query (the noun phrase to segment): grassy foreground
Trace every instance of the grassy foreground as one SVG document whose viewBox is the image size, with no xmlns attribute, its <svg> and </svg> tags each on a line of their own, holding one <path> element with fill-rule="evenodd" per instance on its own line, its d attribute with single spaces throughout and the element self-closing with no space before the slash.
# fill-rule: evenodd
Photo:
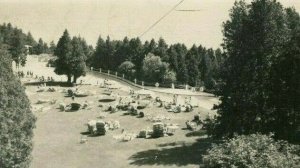
<svg viewBox="0 0 300 168">
<path fill-rule="evenodd" d="M 189 131 L 185 129 L 185 121 L 190 120 L 199 112 L 204 118 L 209 111 L 200 107 L 189 113 L 182 112 L 177 114 L 168 112 L 163 108 L 151 107 L 141 111 L 153 116 L 162 115 L 172 118 L 164 122 L 180 124 L 179 128 L 173 136 L 166 137 L 155 139 L 137 139 L 127 142 L 122 142 L 114 137 L 121 135 L 122 128 L 128 133 L 138 133 L 141 129 L 152 128 L 152 122 L 146 120 L 146 118 L 138 118 L 134 116 L 126 115 L 121 111 L 115 113 L 103 112 L 99 106 L 98 96 L 102 93 L 103 89 L 96 86 L 87 85 L 81 87 L 80 90 L 91 91 L 97 94 L 82 98 L 76 98 L 75 101 L 80 102 L 89 101 L 91 105 L 89 110 L 80 110 L 76 112 L 61 112 L 58 108 L 59 102 L 71 103 L 72 99 L 68 97 L 64 97 L 65 93 L 60 92 L 67 88 L 55 87 L 57 92 L 36 92 L 37 86 L 27 86 L 26 92 L 32 104 L 34 113 L 37 117 L 37 127 L 34 131 L 34 144 L 32 168 L 47 167 L 63 168 L 68 167 L 76 167 L 80 168 L 87 167 L 137 167 L 141 166 L 146 167 L 194 167 L 200 164 L 202 154 L 210 144 L 207 139 L 196 136 Z M 100 116 L 105 116 L 104 120 L 118 120 L 121 125 L 121 129 L 110 131 L 105 136 L 91 137 L 85 135 L 87 128 L 86 124 L 89 119 L 96 119 Z M 53 99 L 57 100 L 55 104 L 46 103 L 40 105 L 35 103 L 40 99 Z M 121 95 L 128 95 L 127 91 L 114 90 Z M 87 138 L 87 143 L 81 145 L 80 141 L 82 137 Z"/>
</svg>

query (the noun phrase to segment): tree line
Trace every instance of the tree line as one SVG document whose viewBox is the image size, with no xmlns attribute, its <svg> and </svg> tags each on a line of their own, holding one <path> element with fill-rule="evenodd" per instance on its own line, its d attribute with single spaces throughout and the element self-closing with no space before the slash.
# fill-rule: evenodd
<svg viewBox="0 0 300 168">
<path fill-rule="evenodd" d="M 157 42 L 153 39 L 150 41 L 141 42 L 140 38 L 134 38 L 130 39 L 126 37 L 122 40 L 111 40 L 109 36 L 105 40 L 100 36 L 98 39 L 95 49 L 91 46 L 87 44 L 83 37 L 79 37 L 71 38 L 67 30 L 66 29 L 58 42 L 54 53 L 58 58 L 55 62 L 55 72 L 60 75 L 64 75 L 68 76 L 68 82 L 71 82 L 71 78 L 73 75 L 75 80 L 82 75 L 85 75 L 86 67 L 92 67 L 95 69 L 100 69 L 114 71 L 124 75 L 131 80 L 135 79 L 147 82 L 151 82 L 184 84 L 188 84 L 191 86 L 204 86 L 209 89 L 214 89 L 218 81 L 217 75 L 221 65 L 225 58 L 220 49 L 214 50 L 211 48 L 207 49 L 201 45 L 198 46 L 194 45 L 189 49 L 183 44 L 178 43 L 170 45 L 166 44 L 165 40 L 161 37 Z M 80 47 L 72 47 L 72 41 L 79 40 Z M 81 68 L 77 67 L 78 74 L 74 76 L 73 72 L 75 66 L 80 64 Z M 77 49 L 81 56 L 78 56 L 73 52 L 75 48 Z M 72 60 L 77 59 L 78 57 L 77 64 L 71 65 Z"/>
<path fill-rule="evenodd" d="M 12 56 L 14 61 L 18 64 L 25 65 L 26 59 L 26 54 L 34 54 L 38 55 L 43 53 L 52 54 L 54 53 L 55 45 L 56 44 L 52 41 L 50 44 L 50 46 L 40 38 L 37 42 L 29 31 L 27 34 L 23 32 L 23 30 L 16 27 L 13 27 L 11 23 L 3 23 L 0 27 L 0 42 L 7 47 L 7 48 Z M 26 47 L 26 45 L 28 47 L 28 51 Z"/>
<path fill-rule="evenodd" d="M 97 69 L 102 68 L 102 69 L 115 71 L 123 73 L 127 76 L 149 82 L 158 82 L 163 83 L 172 81 L 173 82 L 181 84 L 188 84 L 191 86 L 205 86 L 210 89 L 214 88 L 217 82 L 217 74 L 224 59 L 221 49 L 214 50 L 211 48 L 207 49 L 201 45 L 198 46 L 194 45 L 189 49 L 183 44 L 178 43 L 176 44 L 168 45 L 162 37 L 157 42 L 153 39 L 142 43 L 139 38 L 134 38 L 130 39 L 126 37 L 122 40 L 111 40 L 109 36 L 105 40 L 100 36 L 98 39 L 95 51 L 88 61 L 89 65 Z M 154 59 L 153 61 L 156 65 L 153 67 L 145 67 L 145 61 L 151 61 L 148 59 Z M 147 70 L 152 68 L 152 70 L 148 71 Z"/>
<path fill-rule="evenodd" d="M 30 32 L 26 34 L 20 29 L 13 27 L 10 23 L 6 24 L 0 25 L 0 40 L 7 45 L 8 49 L 17 65 L 24 65 L 26 61 L 26 54 L 36 54 L 38 55 L 43 53 L 52 54 L 58 57 L 57 61 L 53 62 L 56 66 L 56 73 L 60 75 L 64 74 L 68 76 L 74 76 L 73 72 L 76 68 L 75 82 L 78 77 L 85 74 L 86 70 L 85 67 L 93 67 L 97 69 L 101 68 L 105 70 L 110 70 L 125 74 L 130 79 L 137 79 L 142 81 L 156 83 L 156 82 L 163 83 L 189 84 L 191 86 L 204 86 L 209 89 L 214 89 L 217 83 L 217 74 L 224 59 L 221 49 L 214 50 L 210 48 L 207 49 L 201 45 L 198 46 L 194 45 L 189 49 L 183 44 L 178 43 L 170 45 L 166 44 L 165 40 L 161 38 L 157 41 L 153 40 L 143 42 L 138 38 L 134 38 L 130 39 L 126 37 L 122 40 L 111 40 L 109 36 L 105 40 L 100 36 L 98 39 L 95 49 L 86 43 L 85 39 L 81 37 L 71 38 L 67 30 L 67 34 L 64 33 L 61 38 L 65 38 L 65 41 L 58 41 L 57 45 L 52 41 L 49 46 L 40 38 L 37 42 L 32 36 Z M 75 68 L 75 64 L 70 66 L 68 62 L 75 57 L 73 56 L 68 57 L 67 55 L 72 52 L 71 41 L 79 40 L 81 44 L 78 53 L 83 52 L 83 62 L 80 61 L 79 67 Z M 151 67 L 145 67 L 147 61 L 150 62 L 153 58 L 155 65 Z M 67 82 L 71 82 L 70 78 Z M 29 47 L 27 51 L 26 46 Z"/>
</svg>

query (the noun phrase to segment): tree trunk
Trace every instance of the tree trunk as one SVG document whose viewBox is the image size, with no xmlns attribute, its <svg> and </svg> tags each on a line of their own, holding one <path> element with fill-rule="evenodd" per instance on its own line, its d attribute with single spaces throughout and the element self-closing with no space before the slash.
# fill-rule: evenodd
<svg viewBox="0 0 300 168">
<path fill-rule="evenodd" d="M 77 78 L 79 77 L 75 76 L 74 75 L 73 82 L 74 83 L 78 82 L 77 81 Z"/>
<path fill-rule="evenodd" d="M 68 79 L 67 80 L 68 83 L 71 83 L 71 77 L 72 77 L 69 73 L 67 76 Z"/>
</svg>

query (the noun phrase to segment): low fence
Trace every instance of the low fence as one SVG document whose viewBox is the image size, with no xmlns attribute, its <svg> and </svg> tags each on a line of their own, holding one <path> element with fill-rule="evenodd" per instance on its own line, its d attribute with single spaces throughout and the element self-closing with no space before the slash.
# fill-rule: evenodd
<svg viewBox="0 0 300 168">
<path fill-rule="evenodd" d="M 121 74 L 115 71 L 106 70 L 100 69 L 91 68 L 91 72 L 96 73 L 107 76 L 109 78 L 113 78 L 126 83 L 132 86 L 139 88 L 145 88 L 146 90 L 145 86 L 150 87 L 170 88 L 177 89 L 182 89 L 196 91 L 202 91 L 205 89 L 202 87 L 192 87 L 186 84 L 178 83 L 152 83 L 146 82 L 128 77 L 125 74 Z"/>
</svg>

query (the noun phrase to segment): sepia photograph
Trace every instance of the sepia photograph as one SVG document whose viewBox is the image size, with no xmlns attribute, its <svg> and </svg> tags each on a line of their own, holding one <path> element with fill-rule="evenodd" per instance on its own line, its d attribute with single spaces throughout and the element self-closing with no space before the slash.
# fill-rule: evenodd
<svg viewBox="0 0 300 168">
<path fill-rule="evenodd" d="M 300 168 L 300 0 L 0 0 L 0 168 Z"/>
</svg>

